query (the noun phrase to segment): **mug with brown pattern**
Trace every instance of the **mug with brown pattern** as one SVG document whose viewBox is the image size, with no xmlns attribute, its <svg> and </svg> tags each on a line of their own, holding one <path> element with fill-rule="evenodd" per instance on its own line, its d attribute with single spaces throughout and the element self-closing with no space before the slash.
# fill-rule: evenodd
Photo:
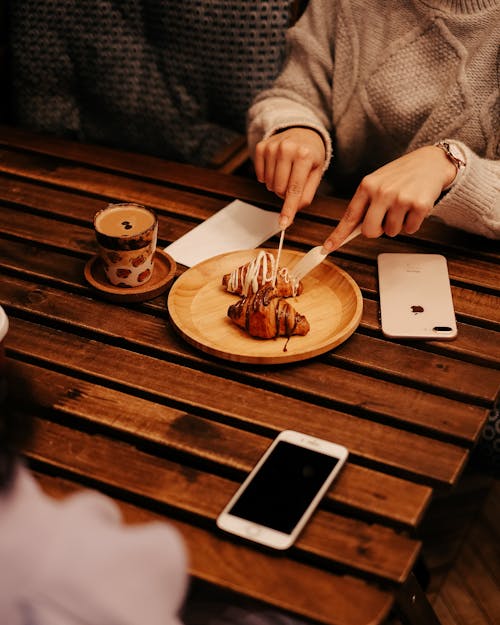
<svg viewBox="0 0 500 625">
<path fill-rule="evenodd" d="M 127 288 L 140 286 L 149 280 L 153 272 L 154 255 L 156 247 L 158 224 L 156 215 L 149 209 L 140 204 L 130 203 L 108 204 L 94 216 L 94 225 L 100 256 L 107 279 L 113 285 Z"/>
</svg>

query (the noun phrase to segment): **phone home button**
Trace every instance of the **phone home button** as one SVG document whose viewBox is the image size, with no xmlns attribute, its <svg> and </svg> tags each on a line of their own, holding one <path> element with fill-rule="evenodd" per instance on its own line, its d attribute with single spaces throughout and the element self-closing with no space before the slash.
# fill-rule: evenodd
<svg viewBox="0 0 500 625">
<path fill-rule="evenodd" d="M 253 538 L 259 535 L 261 529 L 257 526 L 253 525 L 247 525 L 246 528 L 246 532 L 248 536 Z"/>
</svg>

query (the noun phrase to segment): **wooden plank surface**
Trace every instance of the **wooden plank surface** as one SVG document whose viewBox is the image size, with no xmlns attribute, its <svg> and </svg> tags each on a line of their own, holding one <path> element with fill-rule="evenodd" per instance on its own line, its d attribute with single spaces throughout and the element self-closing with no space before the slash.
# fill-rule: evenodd
<svg viewBox="0 0 500 625">
<path fill-rule="evenodd" d="M 348 356 L 347 359 L 356 370 L 348 372 L 350 381 L 359 378 L 358 388 L 366 388 L 363 374 L 358 373 L 359 369 L 368 370 L 376 364 L 378 376 L 387 378 L 380 388 L 380 395 L 373 398 L 373 405 L 378 404 L 380 411 L 387 417 L 392 414 L 393 418 L 404 419 L 406 412 L 412 424 L 440 430 L 440 424 L 436 422 L 435 414 L 442 415 L 445 427 L 447 418 L 450 428 L 457 433 L 456 417 L 453 413 L 453 406 L 458 407 L 462 410 L 462 404 L 454 404 L 454 400 L 443 401 L 448 398 L 439 398 L 444 404 L 431 410 L 421 398 L 428 396 L 410 386 L 404 394 L 399 393 L 400 404 L 393 407 L 380 405 L 380 396 L 392 397 L 390 390 L 393 374 L 388 366 L 395 362 L 401 378 L 401 357 L 406 355 L 407 369 L 411 375 L 423 376 L 427 379 L 409 380 L 411 384 L 420 386 L 433 385 L 438 387 L 440 394 L 452 394 L 455 386 L 462 392 L 460 386 L 464 384 L 468 386 L 468 392 L 474 394 L 474 401 L 487 404 L 495 393 L 497 387 L 496 374 L 488 369 L 484 370 L 480 367 L 472 367 L 470 371 L 478 370 L 477 377 L 463 376 L 459 369 L 465 365 L 459 361 L 453 361 L 453 368 L 441 357 L 434 357 L 435 365 L 428 368 L 411 366 L 416 356 L 428 360 L 428 352 L 421 352 L 404 345 L 384 343 L 384 359 L 371 357 L 371 363 L 366 361 L 366 355 L 373 351 L 368 344 L 374 340 L 366 336 L 359 335 L 354 337 L 354 341 L 360 342 L 360 347 L 354 351 L 365 360 L 361 361 Z M 10 228 L 12 233 L 28 236 L 34 240 L 41 239 L 46 243 L 49 239 L 52 244 L 57 243 L 55 237 L 59 238 L 59 245 L 64 249 L 72 248 L 81 252 L 87 244 L 88 253 L 92 253 L 94 246 L 93 235 L 90 228 L 82 228 L 73 224 L 62 223 L 57 229 L 53 229 L 53 221 L 39 215 L 32 215 L 28 221 L 16 211 L 7 210 L 2 213 L 7 216 L 4 223 L 5 228 Z M 468 433 L 463 434 L 473 441 L 478 435 L 478 425 L 484 418 L 486 408 L 467 406 L 462 416 L 465 424 L 469 420 Z M 299 374 L 293 383 L 302 392 L 310 392 L 326 401 L 334 398 L 320 392 L 322 378 L 319 372 L 311 370 L 308 384 L 320 380 L 315 386 L 304 386 L 303 378 L 308 376 Z M 357 386 L 340 384 L 340 389 L 349 388 L 353 398 L 341 399 L 340 404 L 356 408 L 360 404 Z M 64 293 L 60 301 L 66 300 L 66 307 L 61 316 L 67 315 L 72 307 L 75 318 L 80 316 L 82 309 L 77 300 L 72 306 L 68 294 Z M 336 363 L 346 361 L 346 356 L 342 354 L 342 349 L 352 352 L 352 348 L 346 345 L 330 357 Z M 37 286 L 35 300 L 47 300 L 47 295 L 43 295 Z M 483 395 L 478 391 L 484 384 L 489 385 L 489 390 Z M 339 374 L 341 383 L 347 372 L 342 368 Z M 426 416 L 427 422 L 419 421 L 419 411 Z M 100 329 L 102 315 L 98 315 L 98 320 L 96 329 Z M 369 404 L 369 399 L 362 402 L 364 411 Z M 54 292 L 48 296 L 49 301 L 56 296 Z M 25 289 L 18 287 L 21 297 Z M 272 372 L 267 374 L 269 378 L 276 377 Z M 340 402 L 335 389 L 335 401 Z M 114 306 L 109 309 L 119 314 Z M 322 385 L 327 389 L 332 386 Z M 448 377 L 450 382 L 444 383 Z"/>
<path fill-rule="evenodd" d="M 182 453 L 197 457 L 199 462 L 207 463 L 215 469 L 221 467 L 230 474 L 242 477 L 249 472 L 255 463 L 255 458 L 263 454 L 270 441 L 268 437 L 217 422 L 165 404 L 160 404 L 82 379 L 12 359 L 9 363 L 10 377 L 10 394 L 19 402 L 25 402 L 29 393 L 29 403 L 67 424 L 72 423 L 79 428 L 82 423 L 112 431 L 114 436 L 127 440 L 133 438 L 152 445 L 163 445 L 166 454 Z M 431 491 L 428 487 L 359 465 L 350 459 L 326 497 L 326 502 L 344 509 L 355 510 L 358 516 L 413 528 L 417 526 L 430 500 Z"/>
<path fill-rule="evenodd" d="M 9 392 L 19 401 L 26 404 L 29 394 L 29 407 L 37 406 L 44 411 L 50 411 L 52 418 L 81 427 L 83 422 L 88 427 L 111 429 L 115 437 L 130 441 L 131 437 L 146 444 L 167 446 L 169 453 L 185 453 L 211 466 L 221 467 L 225 474 L 243 477 L 255 465 L 255 458 L 263 454 L 269 443 L 269 438 L 259 434 L 216 422 L 171 406 L 160 404 L 91 382 L 12 359 L 9 363 L 14 381 Z M 349 461 L 334 486 L 326 496 L 326 501 L 341 508 L 355 510 L 358 516 L 413 528 L 418 525 L 423 512 L 429 503 L 431 492 L 428 487 L 395 477 Z"/>
<path fill-rule="evenodd" d="M 9 349 L 26 358 L 36 359 L 47 366 L 63 368 L 82 374 L 97 377 L 108 384 L 128 389 L 135 393 L 147 393 L 162 401 L 168 400 L 189 410 L 195 409 L 227 423 L 238 423 L 240 427 L 264 429 L 274 433 L 287 428 L 301 430 L 306 419 L 309 433 L 322 438 L 334 438 L 338 443 L 346 445 L 354 458 L 362 459 L 364 463 L 384 466 L 388 470 L 400 475 L 413 475 L 430 484 L 451 485 L 457 480 L 467 459 L 467 451 L 459 446 L 344 413 L 340 411 L 285 396 L 262 388 L 257 395 L 252 384 L 221 378 L 216 375 L 100 342 L 88 336 L 79 336 L 12 317 L 9 333 Z"/>
<path fill-rule="evenodd" d="M 0 171 L 15 175 L 21 175 L 32 180 L 100 196 L 106 200 L 134 201 L 145 204 L 159 211 L 173 212 L 180 209 L 180 203 L 185 192 L 141 180 L 133 179 L 109 173 L 82 167 L 72 162 L 62 163 L 55 159 L 41 155 L 35 156 L 23 153 L 6 152 L 0 149 Z M 452 252 L 446 256 L 451 280 L 493 291 L 498 289 L 498 265 L 467 255 Z M 361 259 L 374 261 L 377 254 L 384 252 L 417 252 L 422 250 L 416 243 L 394 239 L 362 239 L 358 237 L 345 246 L 340 253 L 344 255 L 347 251 Z M 209 210 L 207 198 L 189 193 L 189 201 L 183 202 L 183 210 L 186 216 L 202 220 L 210 216 L 214 211 L 223 207 L 226 201 L 213 199 L 213 210 Z M 324 240 L 331 229 L 331 225 L 307 222 L 299 215 L 295 223 L 288 231 L 290 241 L 294 241 L 295 233 L 300 227 L 314 229 L 314 236 L 308 231 L 306 240 Z"/>
<path fill-rule="evenodd" d="M 389 612 L 393 599 L 390 593 L 362 580 L 321 570 L 290 558 L 261 552 L 233 542 L 221 539 L 211 531 L 120 500 L 116 500 L 127 523 L 147 522 L 160 520 L 172 523 L 182 535 L 190 555 L 190 572 L 194 577 L 288 611 L 331 625 L 365 625 L 369 623 L 381 623 Z M 62 498 L 78 490 L 79 484 L 69 480 L 53 477 L 39 472 L 37 476 L 45 491 L 53 497 Z"/>
<path fill-rule="evenodd" d="M 7 344 L 11 391 L 21 409 L 37 417 L 37 435 L 28 453 L 47 489 L 59 496 L 86 484 L 116 496 L 130 519 L 168 518 L 182 530 L 191 553 L 194 549 L 193 576 L 323 623 L 350 625 L 377 624 L 389 613 L 396 587 L 407 580 L 421 544 L 407 535 L 417 530 L 429 505 L 433 487 L 456 486 L 499 388 L 500 351 L 497 344 L 500 326 L 499 251 L 493 243 L 428 221 L 417 235 L 374 240 L 356 239 L 335 254 L 335 262 L 358 282 L 365 300 L 361 324 L 350 340 L 329 353 L 306 362 L 280 366 L 256 366 L 231 363 L 208 356 L 186 344 L 174 331 L 168 319 L 165 295 L 140 305 L 110 304 L 84 282 L 83 265 L 97 251 L 91 221 L 106 201 L 137 201 L 152 207 L 159 216 L 159 245 L 168 245 L 236 197 L 278 211 L 280 202 L 257 182 L 146 157 L 34 135 L 23 130 L 0 127 L 0 300 L 12 321 Z M 218 511 L 279 430 L 286 428 L 303 429 L 305 422 L 309 433 L 346 444 L 350 451 L 350 460 L 291 553 L 279 557 L 219 536 L 213 525 Z M 459 331 L 455 342 L 389 341 L 380 334 L 376 256 L 383 252 L 439 252 L 447 256 Z M 287 246 L 302 251 L 326 237 L 345 209 L 347 200 L 319 197 L 288 229 Z"/>
<path fill-rule="evenodd" d="M 280 201 L 274 194 L 267 192 L 264 186 L 256 181 L 210 172 L 188 165 L 165 161 L 157 157 L 142 156 L 139 160 L 136 155 L 99 146 L 95 146 L 63 140 L 50 136 L 37 134 L 18 128 L 0 126 L 0 145 L 58 157 L 76 162 L 161 182 L 180 187 L 196 188 L 211 193 L 257 202 L 267 206 L 280 207 Z M 474 251 L 477 256 L 500 261 L 500 252 L 495 242 L 487 239 L 445 227 L 435 222 L 426 222 L 421 228 L 416 238 L 420 241 L 449 249 L 459 249 L 464 251 L 471 248 L 471 239 L 476 242 Z M 318 197 L 303 214 L 324 220 L 339 220 L 347 205 L 347 200 L 329 197 Z M 403 237 L 403 240 L 412 240 L 414 237 Z"/>
<path fill-rule="evenodd" d="M 139 497 L 171 510 L 174 517 L 194 518 L 194 525 L 207 523 L 215 532 L 215 521 L 218 514 L 236 490 L 239 483 L 189 465 L 189 459 L 183 458 L 182 463 L 169 460 L 162 451 L 155 455 L 142 451 L 134 445 L 95 433 L 91 434 L 38 418 L 35 423 L 36 439 L 26 448 L 28 457 L 42 462 L 46 465 L 76 475 L 90 483 L 102 483 L 123 493 L 123 497 Z M 313 561 L 317 558 L 326 562 L 332 562 L 348 570 L 355 570 L 393 582 L 403 582 L 414 563 L 420 547 L 419 543 L 387 527 L 320 509 L 316 513 L 293 547 L 291 553 L 303 561 Z M 253 465 L 257 462 L 259 455 L 253 452 Z"/>
<path fill-rule="evenodd" d="M 378 350 L 373 347 L 374 339 L 360 335 L 346 355 L 341 346 L 338 353 L 310 363 L 305 368 L 299 363 L 285 368 L 267 367 L 263 368 L 239 367 L 238 370 L 248 376 L 294 389 L 295 394 L 311 394 L 317 401 L 320 397 L 331 405 L 335 402 L 354 408 L 362 404 L 363 410 L 381 414 L 432 430 L 474 442 L 488 410 L 481 406 L 465 406 L 454 399 L 434 395 L 409 387 L 400 400 L 391 396 L 397 395 L 396 382 L 380 380 L 372 386 L 367 375 L 341 368 L 334 371 L 336 383 L 333 387 L 329 384 L 333 367 L 340 359 L 355 368 L 365 367 L 365 353 L 371 353 L 370 370 L 375 370 L 381 379 L 385 375 L 398 379 L 398 386 L 408 381 L 413 385 L 432 389 L 441 394 L 453 396 L 454 384 L 462 395 L 479 404 L 494 400 L 497 389 L 498 374 L 496 370 L 431 354 L 426 354 L 405 346 L 390 345 L 386 353 L 382 341 Z M 161 351 L 168 357 L 182 355 L 190 359 L 190 351 L 178 338 L 164 317 L 144 316 L 140 311 L 127 310 L 126 321 L 123 316 L 123 309 L 103 302 L 97 302 L 43 285 L 33 285 L 23 280 L 5 277 L 3 288 L 4 304 L 24 312 L 38 314 L 52 322 L 58 321 L 113 338 L 123 338 L 138 346 Z M 226 364 L 219 364 L 229 376 L 232 369 Z M 404 370 L 403 376 L 396 368 L 394 361 Z"/>
</svg>

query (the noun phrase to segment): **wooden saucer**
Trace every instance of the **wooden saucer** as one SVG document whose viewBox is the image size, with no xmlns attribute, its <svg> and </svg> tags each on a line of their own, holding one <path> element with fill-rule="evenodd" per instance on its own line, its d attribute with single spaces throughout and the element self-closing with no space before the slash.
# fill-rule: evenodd
<svg viewBox="0 0 500 625">
<path fill-rule="evenodd" d="M 117 302 L 125 303 L 128 302 L 140 302 L 150 300 L 164 292 L 168 287 L 174 278 L 176 270 L 176 264 L 173 258 L 164 251 L 157 249 L 155 252 L 153 271 L 151 278 L 144 284 L 136 287 L 120 287 L 112 285 L 107 279 L 102 264 L 100 257 L 96 255 L 87 262 L 84 269 L 84 274 L 87 281 L 90 285 L 99 291 L 108 299 Z"/>
</svg>

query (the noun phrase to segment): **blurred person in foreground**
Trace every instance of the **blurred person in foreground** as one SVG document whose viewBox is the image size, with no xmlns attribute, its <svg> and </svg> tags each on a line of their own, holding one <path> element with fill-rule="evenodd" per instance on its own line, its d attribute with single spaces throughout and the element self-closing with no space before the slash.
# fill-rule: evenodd
<svg viewBox="0 0 500 625">
<path fill-rule="evenodd" d="M 0 623 L 7 625 L 59 625 L 115 623 L 121 625 L 144 623 L 151 625 L 181 625 L 178 616 L 187 587 L 186 553 L 181 538 L 173 527 L 161 522 L 126 526 L 122 523 L 119 510 L 112 500 L 96 492 L 83 491 L 57 501 L 45 494 L 19 456 L 31 433 L 31 420 L 22 412 L 15 412 L 4 404 L 0 409 Z"/>
<path fill-rule="evenodd" d="M 248 139 L 258 179 L 284 200 L 281 216 L 281 227 L 290 225 L 297 211 L 310 204 L 327 169 L 335 194 L 351 197 L 343 219 L 323 243 L 326 252 L 334 251 L 359 223 L 366 238 L 416 232 L 430 214 L 449 225 L 491 238 L 500 237 L 500 100 L 499 91 L 500 1 L 488 0 L 311 0 L 303 16 L 287 35 L 288 54 L 282 71 L 271 88 L 258 95 L 248 113 Z"/>
<path fill-rule="evenodd" d="M 306 625 L 288 616 L 243 599 L 236 601 L 225 592 L 202 584 L 190 582 L 188 575 L 188 556 L 181 536 L 173 526 L 164 522 L 124 525 L 118 506 L 111 499 L 95 491 L 83 490 L 59 500 L 53 499 L 44 492 L 22 458 L 22 450 L 31 438 L 33 426 L 29 411 L 15 409 L 0 397 L 0 624 L 7 625 L 139 625 Z"/>
</svg>

